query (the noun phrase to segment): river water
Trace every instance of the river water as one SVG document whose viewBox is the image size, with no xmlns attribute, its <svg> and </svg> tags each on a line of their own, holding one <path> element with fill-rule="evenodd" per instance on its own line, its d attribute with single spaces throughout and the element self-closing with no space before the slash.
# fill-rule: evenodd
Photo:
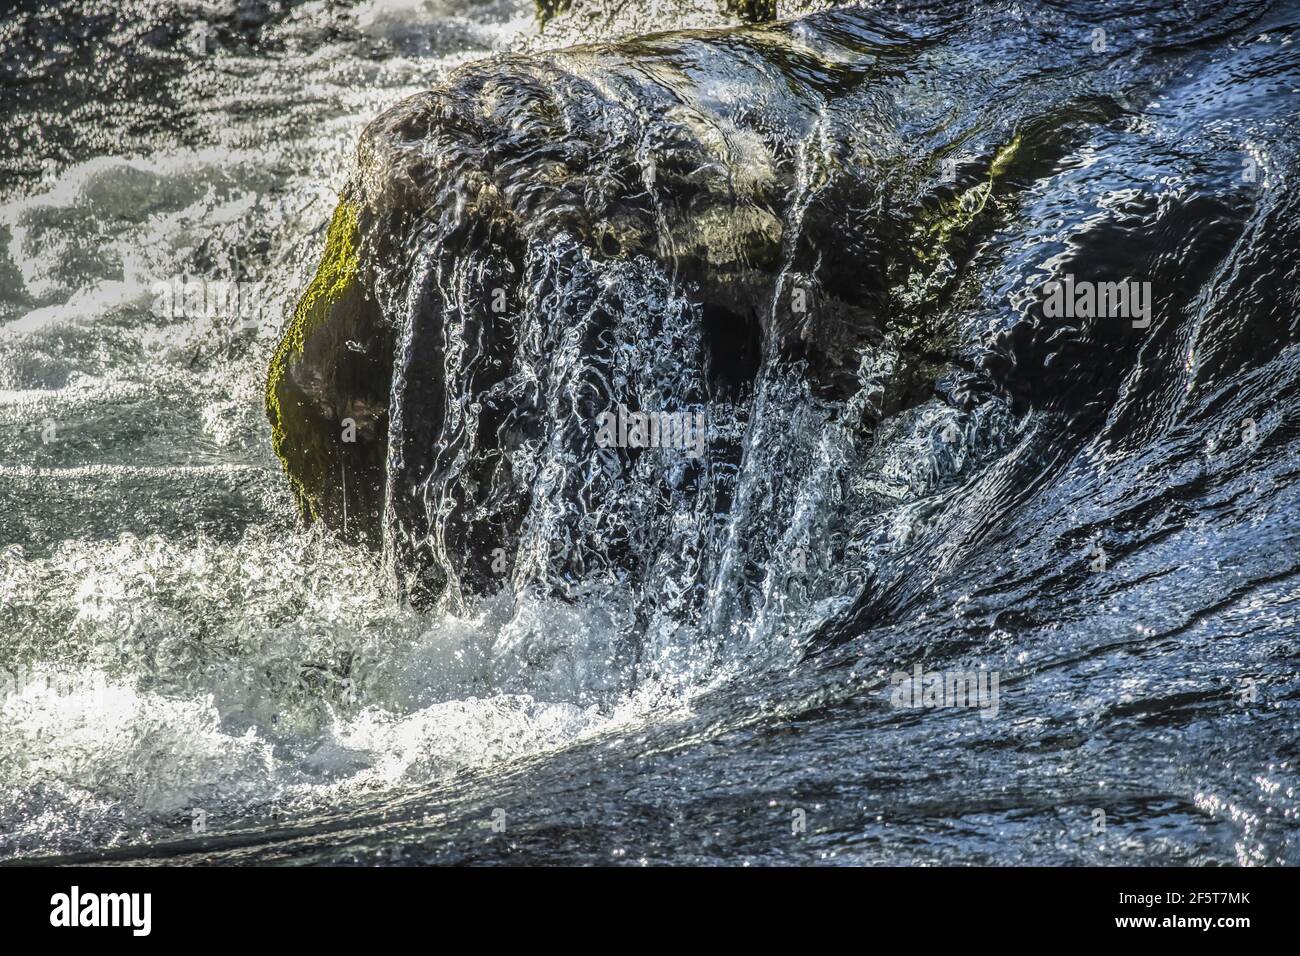
<svg viewBox="0 0 1300 956">
<path fill-rule="evenodd" d="M 657 514 L 654 556 L 634 581 L 560 580 L 554 567 L 442 607 L 406 601 L 382 558 L 300 525 L 271 442 L 262 399 L 268 361 L 292 304 L 311 278 L 362 130 L 378 113 L 476 59 L 664 28 L 725 26 L 725 13 L 671 5 L 537 27 L 530 5 L 512 0 L 20 2 L 0 31 L 0 857 L 242 863 L 624 863 L 1293 864 L 1300 862 L 1300 302 L 1299 298 L 1300 4 L 1070 4 L 864 4 L 853 24 L 872 43 L 921 51 L 892 77 L 901 109 L 877 147 L 892 158 L 934 148 L 934 125 L 962 131 L 983 225 L 953 270 L 963 285 L 925 315 L 947 330 L 935 387 L 891 392 L 902 353 L 866 347 L 851 396 L 816 393 L 788 363 L 764 360 L 720 426 L 731 449 L 723 505 L 693 501 Z M 1047 330 L 1030 315 L 1030 290 L 1062 273 L 1148 280 L 1156 303 L 1145 330 L 1080 320 Z M 898 706 L 896 674 L 974 672 L 998 678 L 980 706 Z M 675 289 L 630 266 L 617 276 L 628 322 L 672 322 Z M 1001 131 L 1022 134 L 1033 156 L 981 193 Z M 681 339 L 628 334 L 627 375 L 673 357 Z M 633 489 L 602 512 L 628 523 L 656 507 Z M 533 538 L 559 526 L 559 505 L 538 492 Z M 655 388 L 693 390 L 685 367 L 656 368 Z M 727 76 L 695 77 L 725 101 Z"/>
</svg>

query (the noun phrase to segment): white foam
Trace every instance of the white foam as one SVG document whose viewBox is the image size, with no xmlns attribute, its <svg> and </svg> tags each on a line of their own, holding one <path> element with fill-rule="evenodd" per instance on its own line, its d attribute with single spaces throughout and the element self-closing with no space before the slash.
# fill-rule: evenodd
<svg viewBox="0 0 1300 956">
<path fill-rule="evenodd" d="M 358 793 L 430 784 L 458 771 L 536 756 L 627 724 L 684 715 L 688 698 L 651 684 L 628 694 L 614 648 L 622 622 L 597 599 L 578 607 L 549 598 L 491 599 L 462 616 L 417 613 L 394 604 L 377 569 L 317 535 L 286 539 L 254 531 L 235 543 L 124 536 L 113 542 L 70 542 L 52 557 L 32 558 L 15 549 L 0 553 L 0 597 L 28 626 L 12 646 L 12 660 L 63 658 L 78 664 L 38 664 L 0 674 L 0 833 L 0 854 L 78 844 L 77 828 L 89 827 L 100 840 L 127 838 L 202 808 L 213 826 L 275 806 L 289 811 L 329 806 Z"/>
</svg>

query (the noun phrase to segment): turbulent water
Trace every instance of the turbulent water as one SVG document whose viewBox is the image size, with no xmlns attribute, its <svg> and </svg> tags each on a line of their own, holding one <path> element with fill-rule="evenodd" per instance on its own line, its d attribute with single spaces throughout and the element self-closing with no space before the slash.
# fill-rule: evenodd
<svg viewBox="0 0 1300 956">
<path fill-rule="evenodd" d="M 732 29 L 723 9 L 662 2 L 600 18 L 576 10 L 539 32 L 530 5 L 506 0 L 22 2 L 0 21 L 0 858 L 397 864 L 459 862 L 1298 864 L 1297 739 L 1300 735 L 1300 155 L 1300 3 L 888 3 L 779 29 L 805 45 L 782 66 L 811 91 L 762 116 L 758 65 L 742 77 L 687 40 L 644 41 L 735 125 L 729 182 L 776 169 L 781 289 L 833 262 L 893 318 L 831 369 L 763 342 L 718 364 L 721 335 L 675 280 L 669 229 L 653 254 L 582 269 L 561 235 L 524 263 L 534 296 L 514 346 L 512 373 L 556 426 L 517 453 L 530 477 L 525 518 L 501 580 L 485 587 L 491 555 L 438 542 L 428 550 L 444 600 L 411 601 L 386 558 L 299 523 L 262 408 L 267 366 L 288 312 L 312 275 L 364 126 L 388 108 L 492 53 L 538 51 L 672 26 Z M 643 455 L 616 481 L 584 469 L 563 444 L 566 384 L 600 373 L 649 406 L 709 407 L 709 450 L 702 477 L 665 453 Z M 1045 320 L 1040 287 L 1063 275 L 1150 282 L 1150 325 L 1115 317 Z M 894 673 L 996 673 L 995 707 L 896 707 Z M 577 349 L 575 297 L 602 289 L 601 349 Z M 614 68 L 604 49 L 554 60 L 579 78 Z M 832 172 L 855 149 L 863 178 L 847 185 Z"/>
</svg>

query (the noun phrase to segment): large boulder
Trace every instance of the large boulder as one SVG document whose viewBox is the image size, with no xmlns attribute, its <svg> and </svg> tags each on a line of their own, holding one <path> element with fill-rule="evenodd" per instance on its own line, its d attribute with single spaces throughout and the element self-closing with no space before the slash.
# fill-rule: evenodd
<svg viewBox="0 0 1300 956">
<path fill-rule="evenodd" d="M 952 313 L 965 295 L 964 265 L 1023 184 L 1057 158 L 1074 130 L 1116 112 L 1079 76 L 1021 85 L 1035 58 L 1022 55 L 1011 67 L 997 55 L 1020 25 L 979 22 L 956 41 L 947 22 L 895 23 L 856 8 L 746 29 L 671 34 L 470 63 L 437 88 L 393 106 L 366 129 L 320 265 L 272 363 L 267 399 L 276 442 L 305 516 L 384 548 L 417 593 L 452 597 L 494 588 L 506 573 L 568 586 L 594 574 L 635 579 L 668 548 L 678 560 L 695 560 L 680 525 L 683 512 L 706 522 L 727 513 L 737 471 L 754 452 L 743 443 L 763 377 L 794 375 L 818 409 L 860 429 L 934 396 L 938 378 L 960 363 Z M 706 416 L 708 445 L 700 457 L 598 442 L 600 417 L 618 407 Z M 969 382 L 951 394 L 958 404 L 979 400 Z"/>
</svg>

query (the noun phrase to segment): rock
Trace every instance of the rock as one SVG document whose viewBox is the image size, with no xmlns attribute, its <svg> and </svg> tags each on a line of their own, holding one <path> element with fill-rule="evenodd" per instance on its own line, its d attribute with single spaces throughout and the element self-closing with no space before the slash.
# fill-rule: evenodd
<svg viewBox="0 0 1300 956">
<path fill-rule="evenodd" d="M 361 276 L 358 207 L 344 196 L 328 228 L 325 250 L 317 274 L 303 294 L 270 364 L 266 396 L 274 451 L 283 461 L 302 517 L 309 522 L 320 520 L 349 539 L 377 546 L 385 486 L 385 466 L 393 343 L 391 329 L 382 323 L 374 300 Z"/>
<path fill-rule="evenodd" d="M 1025 177 L 1054 159 L 1068 138 L 1061 108 L 1075 90 L 1045 88 L 1014 98 L 991 35 L 987 60 L 968 36 L 958 70 L 949 63 L 943 28 L 883 22 L 876 14 L 850 8 L 738 31 L 670 34 L 467 64 L 438 88 L 403 101 L 376 119 L 363 134 L 355 171 L 331 227 L 325 257 L 272 364 L 268 401 L 276 441 L 305 515 L 346 534 L 385 547 L 395 566 L 414 572 L 416 592 L 452 596 L 493 589 L 510 573 L 574 582 L 594 572 L 635 577 L 644 570 L 649 528 L 664 531 L 684 498 L 711 515 L 725 512 L 758 377 L 786 369 L 803 381 L 812 399 L 859 430 L 931 397 L 958 344 L 952 314 L 964 295 L 964 265 Z M 594 422 L 617 405 L 670 412 L 703 411 L 714 425 L 704 460 L 649 463 L 643 450 L 598 448 Z M 971 107 L 1000 88 L 1009 95 L 995 114 Z M 356 423 L 356 442 L 339 441 L 344 417 Z"/>
</svg>

